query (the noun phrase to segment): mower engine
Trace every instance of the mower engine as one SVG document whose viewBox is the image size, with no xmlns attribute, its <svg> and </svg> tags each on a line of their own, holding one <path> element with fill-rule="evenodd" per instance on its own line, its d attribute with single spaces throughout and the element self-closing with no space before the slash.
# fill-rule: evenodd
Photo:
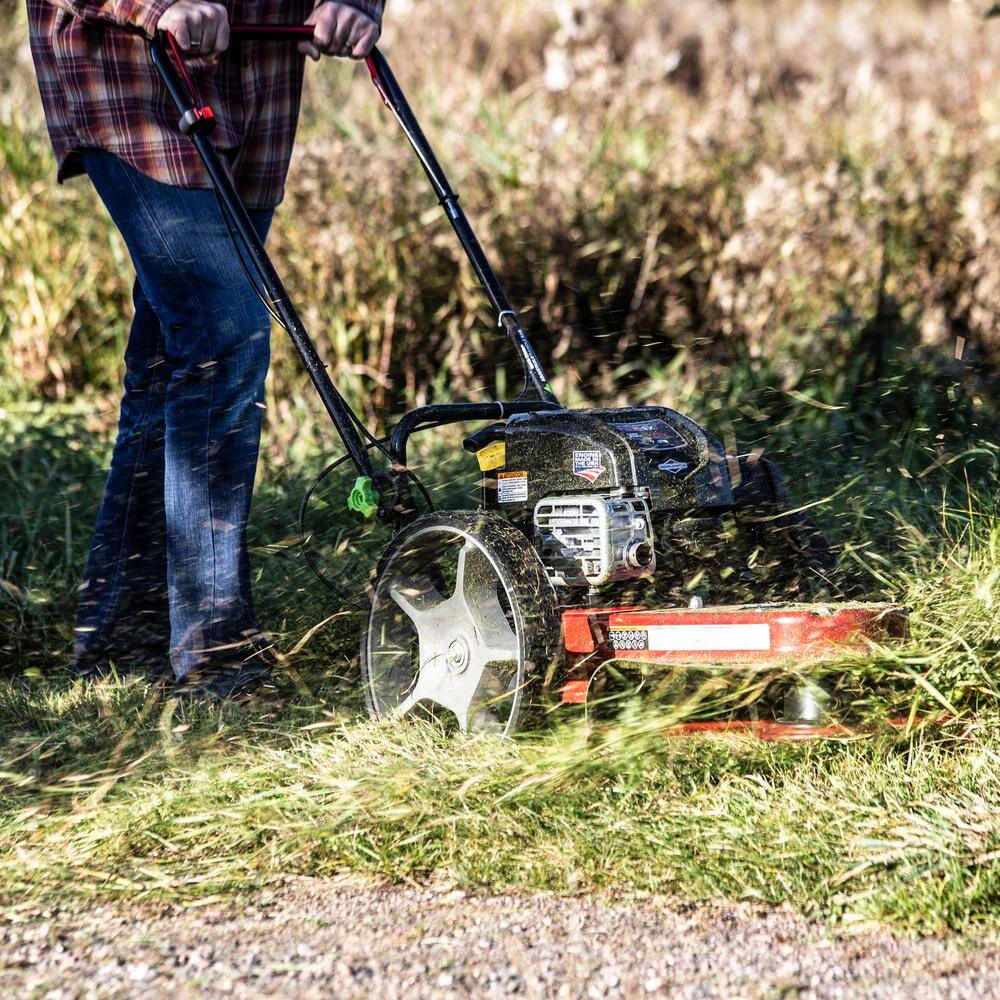
<svg viewBox="0 0 1000 1000">
<path fill-rule="evenodd" d="M 754 584 L 752 565 L 768 566 L 767 556 L 753 558 L 764 530 L 786 543 L 788 530 L 796 531 L 800 599 L 804 582 L 803 562 L 808 562 L 814 584 L 832 585 L 832 561 L 823 537 L 801 517 L 785 513 L 787 498 L 776 466 L 756 456 L 727 457 L 720 442 L 691 419 L 666 407 L 534 412 L 512 416 L 505 425 L 492 425 L 467 440 L 466 447 L 476 452 L 483 474 L 484 506 L 501 514 L 532 540 L 554 588 L 578 589 L 579 594 L 562 593 L 563 604 L 576 604 L 593 599 L 598 590 L 633 594 L 639 581 L 665 577 L 677 589 L 698 578 L 700 567 L 718 567 L 720 545 L 728 548 L 731 583 Z M 742 544 L 726 523 L 735 515 L 749 532 L 749 544 Z M 784 571 L 791 568 L 785 552 L 779 560 Z M 758 601 L 769 595 L 758 592 L 745 595 Z"/>
</svg>

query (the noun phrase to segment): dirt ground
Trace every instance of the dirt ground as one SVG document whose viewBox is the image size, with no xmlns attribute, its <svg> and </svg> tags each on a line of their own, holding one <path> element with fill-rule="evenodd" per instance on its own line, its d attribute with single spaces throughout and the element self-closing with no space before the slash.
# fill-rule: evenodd
<svg viewBox="0 0 1000 1000">
<path fill-rule="evenodd" d="M 581 899 L 538 896 L 473 897 L 457 891 L 361 888 L 302 878 L 277 891 L 206 907 L 106 905 L 69 911 L 20 912 L 0 925 L 0 996 L 61 998 L 254 996 L 366 998 L 485 997 L 857 998 L 1000 997 L 1000 944 L 972 944 L 959 938 L 908 940 L 878 931 L 838 938 L 789 911 L 749 905 L 616 905 Z"/>
</svg>

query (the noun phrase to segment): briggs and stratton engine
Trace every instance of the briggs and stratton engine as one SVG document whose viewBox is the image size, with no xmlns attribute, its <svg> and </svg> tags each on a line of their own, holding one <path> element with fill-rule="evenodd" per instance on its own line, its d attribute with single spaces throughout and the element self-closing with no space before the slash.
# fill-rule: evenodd
<svg viewBox="0 0 1000 1000">
<path fill-rule="evenodd" d="M 730 479 L 721 443 L 688 417 L 664 407 L 633 407 L 617 409 L 553 410 L 511 415 L 502 433 L 503 449 L 502 466 L 496 466 L 496 492 L 487 489 L 486 504 L 528 529 L 537 502 L 550 497 L 572 495 L 634 497 L 645 500 L 653 517 L 660 512 L 731 506 L 733 500 Z"/>
<path fill-rule="evenodd" d="M 647 501 L 636 497 L 563 496 L 547 498 L 537 503 L 534 513 L 534 543 L 553 585 L 596 587 L 604 584 L 652 576 L 657 567 L 651 518 Z"/>
<path fill-rule="evenodd" d="M 796 566 L 830 564 L 828 548 L 818 532 L 788 510 L 779 472 L 768 460 L 753 456 L 726 456 L 722 444 L 690 418 L 664 407 L 629 407 L 620 409 L 550 410 L 512 415 L 505 423 L 484 428 L 465 443 L 478 455 L 484 474 L 484 505 L 510 520 L 533 542 L 553 586 L 588 591 L 591 601 L 596 588 L 614 587 L 616 599 L 634 599 L 639 592 L 633 584 L 654 583 L 687 592 L 689 581 L 709 582 L 702 572 L 707 564 L 713 589 L 777 577 Z M 765 560 L 753 553 L 767 535 L 781 553 Z M 742 527 L 742 544 L 732 534 L 733 516 Z M 803 574 L 788 580 L 792 589 Z"/>
<path fill-rule="evenodd" d="M 719 443 L 689 418 L 663 407 L 630 408 L 581 411 L 552 410 L 511 416 L 506 425 L 486 429 L 466 444 L 477 449 L 484 472 L 484 502 L 513 522 L 531 539 L 554 586 L 591 589 L 654 577 L 657 567 L 655 525 L 663 525 L 665 517 L 693 510 L 724 508 L 733 502 L 728 470 Z"/>
</svg>

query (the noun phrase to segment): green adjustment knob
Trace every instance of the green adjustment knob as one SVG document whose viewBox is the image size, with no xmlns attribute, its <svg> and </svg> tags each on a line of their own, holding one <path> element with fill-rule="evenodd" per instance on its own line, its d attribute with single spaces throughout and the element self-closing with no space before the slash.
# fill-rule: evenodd
<svg viewBox="0 0 1000 1000">
<path fill-rule="evenodd" d="M 379 499 L 378 495 L 374 488 L 370 477 L 360 476 L 356 481 L 349 495 L 347 503 L 348 509 L 354 512 L 359 513 L 366 519 L 370 518 L 377 512 Z"/>
</svg>

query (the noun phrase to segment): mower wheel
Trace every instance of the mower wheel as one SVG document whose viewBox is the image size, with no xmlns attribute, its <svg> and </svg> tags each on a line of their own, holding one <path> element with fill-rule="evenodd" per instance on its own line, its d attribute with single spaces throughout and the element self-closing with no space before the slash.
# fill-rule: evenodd
<svg viewBox="0 0 1000 1000">
<path fill-rule="evenodd" d="M 507 521 L 485 512 L 445 512 L 420 517 L 399 533 L 382 556 L 374 580 L 366 627 L 361 642 L 361 671 L 369 713 L 375 721 L 404 716 L 450 722 L 453 718 L 462 732 L 486 731 L 508 735 L 523 727 L 540 698 L 560 637 L 555 595 L 539 557 L 526 537 Z"/>
</svg>

